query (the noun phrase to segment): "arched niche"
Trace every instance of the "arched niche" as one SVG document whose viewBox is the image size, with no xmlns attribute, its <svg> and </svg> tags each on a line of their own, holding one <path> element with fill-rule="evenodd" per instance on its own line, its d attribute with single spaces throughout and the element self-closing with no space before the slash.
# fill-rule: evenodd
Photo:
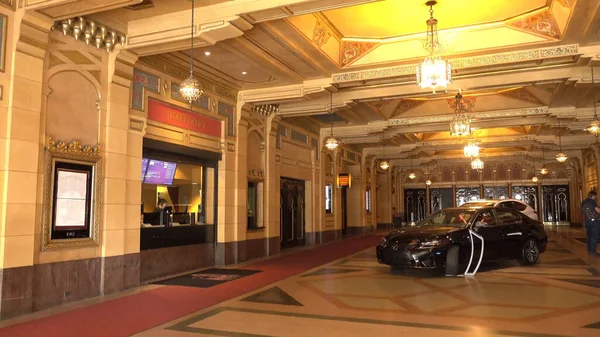
<svg viewBox="0 0 600 337">
<path fill-rule="evenodd" d="M 253 131 L 248 134 L 247 139 L 247 170 L 256 170 L 261 171 L 264 169 L 263 160 L 263 140 L 260 134 L 255 131 Z"/>
<path fill-rule="evenodd" d="M 99 93 L 95 86 L 82 74 L 76 71 L 64 71 L 55 74 L 49 78 L 48 83 L 49 93 L 47 98 L 45 127 L 46 131 L 46 136 L 50 136 L 54 139 L 65 140 L 77 139 L 81 144 L 97 144 L 99 141 L 99 129 L 100 119 L 98 107 L 99 99 Z M 122 116 L 110 116 L 115 119 Z M 126 108 L 122 113 L 127 114 Z M 107 121 L 108 124 L 114 121 Z"/>
<path fill-rule="evenodd" d="M 523 179 L 522 168 L 519 164 L 513 164 L 511 169 L 512 177 L 513 180 L 519 180 Z"/>
<path fill-rule="evenodd" d="M 502 164 L 499 164 L 497 167 L 497 180 L 502 181 L 507 180 L 507 169 L 506 165 Z"/>
<path fill-rule="evenodd" d="M 457 182 L 464 182 L 466 177 L 466 172 L 464 167 L 462 166 L 458 166 L 455 171 L 455 177 Z"/>
<path fill-rule="evenodd" d="M 452 169 L 449 167 L 445 166 L 442 170 L 442 181 L 445 182 L 452 182 Z"/>
</svg>

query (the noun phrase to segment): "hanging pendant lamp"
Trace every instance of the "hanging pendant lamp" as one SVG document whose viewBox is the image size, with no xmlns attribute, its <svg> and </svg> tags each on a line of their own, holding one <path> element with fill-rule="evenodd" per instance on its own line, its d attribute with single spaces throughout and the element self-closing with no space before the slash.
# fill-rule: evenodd
<svg viewBox="0 0 600 337">
<path fill-rule="evenodd" d="M 559 152 L 556 156 L 556 160 L 561 163 L 564 163 L 568 158 L 566 154 L 562 152 L 561 132 L 560 127 L 560 118 L 558 121 L 558 128 L 559 128 L 558 132 L 559 140 Z"/>
<path fill-rule="evenodd" d="M 333 93 L 330 93 L 330 135 L 324 139 L 325 147 L 331 151 L 333 151 L 338 148 L 338 147 L 341 143 L 341 141 L 333 135 L 333 114 L 332 99 Z"/>
<path fill-rule="evenodd" d="M 387 170 L 390 166 L 389 162 L 385 159 L 383 159 L 380 163 L 380 165 L 379 165 L 382 170 Z M 383 147 L 383 158 L 385 158 L 385 146 L 386 148 L 385 139 L 385 130 L 382 135 Z"/>
<path fill-rule="evenodd" d="M 413 172 L 412 157 L 412 151 L 411 149 L 410 158 L 410 171 L 409 176 L 408 174 L 409 179 L 414 180 L 416 178 L 416 174 Z"/>
<path fill-rule="evenodd" d="M 182 82 L 179 89 L 179 93 L 184 99 L 190 103 L 190 110 L 192 107 L 193 102 L 197 101 L 203 93 L 202 85 L 200 83 L 193 75 L 193 65 L 194 59 L 193 55 L 194 41 L 193 42 L 194 37 L 195 21 L 194 23 L 195 2 L 196 1 L 192 0 L 192 11 L 191 28 L 190 51 L 190 73 L 189 77 Z"/>
<path fill-rule="evenodd" d="M 589 124 L 586 130 L 592 134 L 592 135 L 596 136 L 600 135 L 600 120 L 598 119 L 597 110 L 597 102 L 595 86 L 594 73 L 594 68 L 592 65 L 591 70 L 592 80 L 593 102 L 593 107 L 594 117 L 593 121 Z"/>
<path fill-rule="evenodd" d="M 416 82 L 418 87 L 425 88 L 431 88 L 434 94 L 437 87 L 446 88 L 448 84 L 452 82 L 451 64 L 447 60 L 443 60 L 440 55 L 442 51 L 442 47 L 439 41 L 437 26 L 438 20 L 433 17 L 433 6 L 437 4 L 437 1 L 427 1 L 426 4 L 430 9 L 430 18 L 426 21 L 427 25 L 427 35 L 424 47 L 429 54 L 416 68 Z"/>
<path fill-rule="evenodd" d="M 541 167 L 540 172 L 543 176 L 544 175 L 548 174 L 549 170 L 546 168 L 545 163 L 545 151 L 543 147 L 542 148 L 542 169 Z"/>
</svg>

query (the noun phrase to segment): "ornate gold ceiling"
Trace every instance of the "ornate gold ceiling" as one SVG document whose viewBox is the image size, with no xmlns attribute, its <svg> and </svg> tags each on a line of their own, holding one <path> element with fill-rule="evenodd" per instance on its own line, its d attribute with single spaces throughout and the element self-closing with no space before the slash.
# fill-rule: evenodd
<svg viewBox="0 0 600 337">
<path fill-rule="evenodd" d="M 416 0 L 405 1 L 393 0 L 376 2 L 287 18 L 286 20 L 317 48 L 341 68 L 357 67 L 418 59 L 425 56 L 426 52 L 422 47 L 426 25 L 425 21 L 429 18 L 428 8 L 422 1 Z M 513 0 L 465 0 L 457 1 L 441 0 L 435 7 L 435 16 L 438 20 L 439 36 L 447 55 L 461 55 L 486 50 L 543 43 L 551 43 L 561 40 L 566 30 L 577 0 L 529 0 L 525 1 Z"/>
</svg>

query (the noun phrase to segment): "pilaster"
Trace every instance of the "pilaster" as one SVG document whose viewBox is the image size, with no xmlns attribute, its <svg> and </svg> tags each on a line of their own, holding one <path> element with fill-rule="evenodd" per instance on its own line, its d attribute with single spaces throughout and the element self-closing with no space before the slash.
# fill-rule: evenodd
<svg viewBox="0 0 600 337">
<path fill-rule="evenodd" d="M 0 265 L 2 269 L 0 280 L 0 319 L 32 312 L 33 271 L 36 232 L 41 226 L 41 198 L 38 198 L 38 182 L 41 178 L 38 172 L 40 155 L 43 150 L 43 141 L 40 136 L 42 105 L 42 95 L 44 60 L 48 44 L 48 33 L 52 23 L 47 18 L 19 11 L 6 13 L 4 8 L 0 10 L 9 17 L 5 35 L 7 39 L 5 72 L 0 75 L 0 82 L 3 86 L 4 97 L 0 103 L 0 169 Z"/>
</svg>

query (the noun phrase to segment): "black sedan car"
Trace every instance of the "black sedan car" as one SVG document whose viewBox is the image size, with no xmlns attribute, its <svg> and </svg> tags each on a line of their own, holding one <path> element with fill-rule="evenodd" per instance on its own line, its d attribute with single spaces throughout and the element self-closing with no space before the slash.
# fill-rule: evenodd
<svg viewBox="0 0 600 337">
<path fill-rule="evenodd" d="M 504 259 L 516 259 L 523 265 L 537 264 L 540 254 L 546 250 L 547 237 L 542 223 L 532 219 L 514 210 L 490 207 L 473 208 L 449 208 L 434 213 L 413 227 L 405 227 L 387 234 L 376 247 L 377 258 L 380 263 L 396 267 L 402 267 L 445 270 L 446 275 L 455 276 L 464 272 L 473 254 L 475 260 L 472 265 L 477 264 L 481 251 L 482 244 L 477 235 L 483 237 L 483 262 Z"/>
</svg>

